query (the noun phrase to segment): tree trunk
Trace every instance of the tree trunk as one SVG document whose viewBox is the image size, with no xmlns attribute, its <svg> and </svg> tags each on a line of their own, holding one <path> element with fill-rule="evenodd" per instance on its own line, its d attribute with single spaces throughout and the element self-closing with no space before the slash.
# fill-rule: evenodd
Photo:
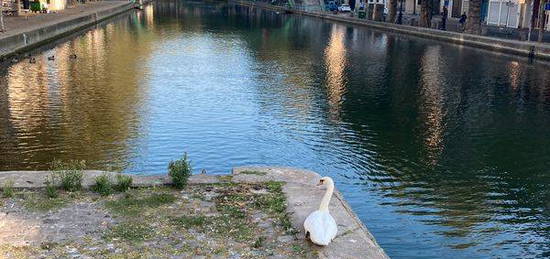
<svg viewBox="0 0 550 259">
<path fill-rule="evenodd" d="M 432 0 L 422 0 L 421 3 L 419 26 L 424 27 L 430 28 L 431 26 L 432 11 L 433 5 Z"/>
<path fill-rule="evenodd" d="M 3 18 L 3 0 L 0 0 L 0 32 L 4 32 L 5 30 Z"/>
<path fill-rule="evenodd" d="M 397 4 L 397 0 L 389 0 L 388 5 L 388 20 L 390 23 L 394 23 L 396 22 Z"/>
<path fill-rule="evenodd" d="M 21 0 L 16 0 L 16 13 L 18 17 L 21 13 Z"/>
<path fill-rule="evenodd" d="M 470 0 L 469 3 L 466 26 L 465 27 L 465 32 L 472 34 L 481 34 L 481 6 L 482 0 Z"/>
<path fill-rule="evenodd" d="M 544 8 L 545 4 L 546 3 L 541 0 L 539 6 L 540 4 L 539 13 L 539 20 L 538 18 L 539 23 L 538 42 L 542 42 L 544 33 L 545 25 L 546 24 L 545 19 L 546 17 Z"/>
</svg>

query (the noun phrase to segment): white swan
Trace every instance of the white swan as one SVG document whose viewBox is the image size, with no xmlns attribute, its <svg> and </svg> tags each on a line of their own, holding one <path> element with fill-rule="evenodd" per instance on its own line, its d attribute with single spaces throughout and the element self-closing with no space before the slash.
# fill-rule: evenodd
<svg viewBox="0 0 550 259">
<path fill-rule="evenodd" d="M 333 240 L 337 233 L 337 226 L 334 218 L 330 215 L 329 210 L 329 203 L 333 193 L 334 189 L 334 184 L 333 180 L 329 177 L 322 177 L 318 185 L 327 185 L 327 190 L 322 199 L 319 209 L 311 213 L 306 219 L 304 223 L 304 227 L 306 235 L 306 238 L 308 238 L 314 243 L 322 246 L 326 246 Z"/>
</svg>

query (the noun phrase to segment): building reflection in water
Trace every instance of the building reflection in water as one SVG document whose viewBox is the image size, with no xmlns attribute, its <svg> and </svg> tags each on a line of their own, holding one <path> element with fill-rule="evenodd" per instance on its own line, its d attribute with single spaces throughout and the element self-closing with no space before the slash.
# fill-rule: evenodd
<svg viewBox="0 0 550 259">
<path fill-rule="evenodd" d="M 120 17 L 122 22 L 97 27 L 73 39 L 58 45 L 35 56 L 37 62 L 32 64 L 26 59 L 5 68 L 6 80 L 0 81 L 0 90 L 6 93 L 0 95 L 0 102 L 5 103 L 8 113 L 0 128 L 0 132 L 6 133 L 0 141 L 0 165 L 9 167 L 13 160 L 26 163 L 26 168 L 45 169 L 52 158 L 65 159 L 82 159 L 94 161 L 98 165 L 104 165 L 110 161 L 117 167 L 124 167 L 118 162 L 125 163 L 131 152 L 126 145 L 138 135 L 143 94 L 140 90 L 139 83 L 147 72 L 137 59 L 147 57 L 150 53 L 152 41 L 121 28 L 126 28 L 136 16 L 128 15 Z M 77 54 L 77 59 L 70 58 L 71 54 Z M 48 56 L 54 56 L 56 60 L 48 60 Z"/>
<path fill-rule="evenodd" d="M 439 157 L 443 149 L 444 118 L 443 101 L 443 95 L 441 85 L 444 79 L 440 71 L 442 65 L 440 61 L 441 55 L 441 50 L 440 46 L 429 46 L 426 50 L 420 61 L 421 63 L 420 72 L 420 79 L 419 86 L 421 91 L 420 96 L 422 104 L 419 105 L 421 119 L 424 125 L 424 142 L 427 148 L 429 161 L 431 165 L 437 165 Z"/>
<path fill-rule="evenodd" d="M 332 119 L 339 120 L 339 118 L 342 102 L 343 95 L 345 94 L 346 84 L 346 77 L 345 73 L 347 58 L 346 58 L 345 35 L 345 26 L 333 25 L 331 30 L 329 42 L 324 52 L 325 65 L 327 70 L 326 79 L 326 84 L 328 97 L 329 111 Z"/>
</svg>

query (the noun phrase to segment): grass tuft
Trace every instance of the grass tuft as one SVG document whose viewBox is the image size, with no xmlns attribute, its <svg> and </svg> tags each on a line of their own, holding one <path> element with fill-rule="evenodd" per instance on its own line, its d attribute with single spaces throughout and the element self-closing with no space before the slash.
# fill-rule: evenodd
<svg viewBox="0 0 550 259">
<path fill-rule="evenodd" d="M 128 216 L 136 216 L 142 211 L 144 207 L 155 208 L 165 204 L 173 203 L 176 199 L 175 195 L 164 193 L 154 193 L 149 196 L 144 198 L 136 198 L 129 194 L 127 194 L 123 197 L 116 200 L 107 201 L 105 205 L 110 211 L 116 214 Z"/>
<path fill-rule="evenodd" d="M 5 198 L 9 198 L 13 197 L 14 193 L 14 187 L 13 189 L 14 182 L 11 180 L 9 180 L 5 182 L 2 187 L 2 193 Z"/>
<path fill-rule="evenodd" d="M 151 227 L 147 225 L 142 222 L 124 222 L 119 224 L 112 227 L 105 237 L 107 239 L 120 239 L 130 241 L 142 241 L 152 237 L 154 232 Z"/>
<path fill-rule="evenodd" d="M 92 186 L 92 191 L 96 192 L 103 196 L 107 196 L 113 193 L 113 185 L 108 175 L 107 174 L 103 174 L 95 178 L 95 185 Z"/>
<path fill-rule="evenodd" d="M 207 217 L 201 215 L 195 216 L 189 216 L 185 215 L 185 216 L 178 217 L 173 219 L 173 222 L 178 225 L 187 228 L 197 227 L 201 227 L 205 225 L 208 222 Z"/>
<path fill-rule="evenodd" d="M 45 183 L 46 185 L 45 189 L 46 195 L 49 198 L 57 198 L 59 195 L 57 188 L 55 185 L 55 180 L 53 175 L 50 175 L 46 181 Z"/>
<path fill-rule="evenodd" d="M 28 210 L 33 211 L 45 212 L 53 210 L 56 210 L 62 207 L 66 204 L 66 200 L 61 198 L 52 198 L 38 197 L 34 195 L 30 195 L 30 196 L 25 197 L 23 204 Z"/>
<path fill-rule="evenodd" d="M 81 161 L 73 160 L 65 162 L 59 160 L 55 160 L 51 163 L 52 179 L 58 180 L 61 188 L 67 191 L 73 192 L 81 190 L 82 187 L 83 171 L 85 169 L 86 165 L 85 161 Z"/>
<path fill-rule="evenodd" d="M 123 192 L 127 191 L 131 186 L 133 181 L 133 178 L 130 176 L 129 175 L 117 174 L 116 177 L 116 183 L 114 186 L 114 188 L 116 191 Z"/>
<path fill-rule="evenodd" d="M 263 247 L 264 243 L 266 239 L 265 237 L 261 236 L 252 244 L 252 247 L 257 249 Z"/>
</svg>

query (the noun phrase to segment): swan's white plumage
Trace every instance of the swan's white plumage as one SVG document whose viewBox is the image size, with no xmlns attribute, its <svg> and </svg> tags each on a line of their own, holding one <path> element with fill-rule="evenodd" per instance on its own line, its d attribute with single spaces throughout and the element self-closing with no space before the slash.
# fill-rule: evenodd
<svg viewBox="0 0 550 259">
<path fill-rule="evenodd" d="M 307 217 L 304 223 L 304 228 L 307 234 L 309 232 L 309 237 L 313 243 L 324 246 L 328 245 L 337 234 L 337 226 L 335 221 L 328 211 L 324 211 L 316 210 Z"/>
<path fill-rule="evenodd" d="M 330 177 L 323 177 L 320 181 L 321 185 L 327 185 L 327 190 L 321 201 L 319 209 L 311 213 L 306 219 L 304 223 L 304 227 L 306 234 L 312 242 L 316 244 L 325 246 L 329 244 L 335 237 L 337 233 L 337 227 L 336 223 L 334 219 L 330 214 L 329 209 L 329 203 L 333 193 L 334 189 L 334 183 Z"/>
</svg>

